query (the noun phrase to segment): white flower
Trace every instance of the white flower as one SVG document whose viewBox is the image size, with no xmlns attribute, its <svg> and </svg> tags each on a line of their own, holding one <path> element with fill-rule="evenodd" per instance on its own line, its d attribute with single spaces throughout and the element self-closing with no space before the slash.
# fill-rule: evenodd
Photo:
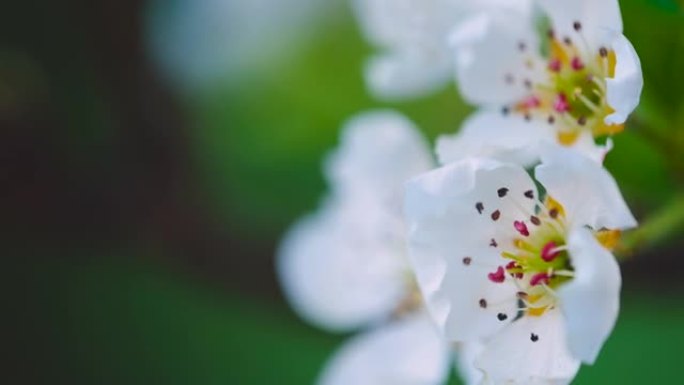
<svg viewBox="0 0 684 385">
<path fill-rule="evenodd" d="M 440 162 L 445 163 L 471 156 L 490 155 L 494 149 L 501 149 L 501 155 L 496 158 L 506 161 L 529 161 L 530 153 L 534 154 L 541 142 L 552 140 L 567 146 L 573 146 L 599 162 L 610 148 L 596 145 L 593 138 L 611 135 L 623 130 L 625 121 L 638 103 L 643 83 L 640 62 L 635 50 L 622 32 L 622 22 L 617 0 L 536 0 L 551 24 L 548 35 L 539 36 L 537 19 L 528 13 L 491 11 L 475 13 L 454 32 L 451 38 L 455 53 L 456 73 L 460 90 L 466 100 L 481 107 L 477 115 L 466 122 L 460 133 L 440 138 L 438 146 Z"/>
<path fill-rule="evenodd" d="M 621 279 L 618 265 L 608 248 L 614 245 L 619 236 L 619 230 L 634 227 L 636 223 L 611 176 L 598 164 L 570 149 L 553 146 L 542 151 L 540 164 L 535 171 L 535 179 L 545 190 L 545 199 L 541 202 L 535 182 L 521 166 L 480 158 L 473 158 L 451 164 L 417 177 L 407 184 L 405 208 L 409 230 L 409 248 L 417 279 L 430 312 L 449 340 L 454 342 L 485 341 L 485 346 L 475 361 L 490 382 L 526 384 L 536 382 L 568 383 L 574 376 L 581 362 L 593 363 L 614 325 L 618 314 Z"/>
<path fill-rule="evenodd" d="M 354 7 L 364 34 L 371 43 L 383 51 L 366 64 L 366 78 L 370 88 L 378 97 L 392 99 L 419 96 L 432 92 L 449 81 L 452 77 L 453 60 L 448 38 L 451 31 L 476 10 L 491 9 L 515 9 L 519 12 L 531 12 L 531 0 L 354 0 Z"/>
<path fill-rule="evenodd" d="M 318 326 L 335 331 L 349 331 L 365 328 L 372 328 L 348 342 L 332 359 L 319 379 L 319 383 L 326 385 L 343 384 L 404 384 L 431 385 L 445 382 L 450 364 L 449 349 L 436 327 L 423 313 L 423 305 L 408 262 L 402 212 L 403 183 L 411 177 L 430 169 L 433 164 L 427 144 L 410 122 L 394 112 L 375 112 L 361 115 L 351 121 L 343 130 L 341 146 L 326 161 L 326 172 L 332 192 L 319 211 L 297 224 L 286 237 L 277 260 L 279 273 L 286 296 L 300 315 Z"/>
</svg>

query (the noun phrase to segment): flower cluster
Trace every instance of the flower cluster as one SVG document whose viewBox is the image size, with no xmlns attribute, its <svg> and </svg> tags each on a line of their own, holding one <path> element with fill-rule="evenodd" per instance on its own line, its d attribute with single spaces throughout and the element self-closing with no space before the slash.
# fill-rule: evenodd
<svg viewBox="0 0 684 385">
<path fill-rule="evenodd" d="M 445 384 L 452 361 L 468 384 L 570 384 L 582 363 L 593 364 L 618 319 L 621 272 L 612 251 L 623 232 L 637 225 L 613 178 L 601 164 L 613 146 L 610 137 L 622 131 L 630 113 L 638 104 L 642 86 L 641 65 L 634 49 L 623 34 L 618 0 L 355 0 L 355 8 L 368 39 L 383 51 L 368 63 L 366 73 L 370 89 L 382 99 L 421 96 L 454 78 L 464 99 L 478 108 L 457 133 L 438 137 L 435 148 L 436 160 L 412 123 L 394 111 L 363 113 L 344 126 L 341 144 L 324 163 L 331 190 L 318 212 L 300 221 L 285 237 L 278 258 L 278 269 L 286 295 L 298 313 L 319 326 L 334 331 L 364 330 L 341 348 L 319 376 L 320 384 Z"/>
</svg>

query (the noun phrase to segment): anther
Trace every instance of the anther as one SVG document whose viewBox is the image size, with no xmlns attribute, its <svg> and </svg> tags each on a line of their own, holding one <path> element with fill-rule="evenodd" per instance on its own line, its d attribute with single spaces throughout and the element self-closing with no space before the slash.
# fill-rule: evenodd
<svg viewBox="0 0 684 385">
<path fill-rule="evenodd" d="M 499 210 L 495 210 L 491 215 L 491 218 L 493 221 L 497 221 L 500 217 L 500 213 L 501 214 Z"/>
<path fill-rule="evenodd" d="M 484 206 L 482 202 L 477 202 L 475 206 L 479 214 L 482 214 L 483 209 L 484 211 Z"/>
<path fill-rule="evenodd" d="M 540 226 L 541 224 L 541 222 L 539 218 L 533 215 L 530 218 L 531 223 L 532 223 L 537 226 Z"/>
<path fill-rule="evenodd" d="M 464 257 L 462 261 L 464 265 L 469 266 L 472 262 L 472 258 L 470 257 Z"/>
<path fill-rule="evenodd" d="M 559 213 L 557 209 L 555 208 L 554 208 L 549 211 L 549 215 L 552 219 L 556 219 L 557 218 Z"/>
<path fill-rule="evenodd" d="M 484 309 L 487 308 L 487 301 L 483 298 L 479 300 L 479 306 Z"/>
<path fill-rule="evenodd" d="M 550 280 L 549 274 L 545 273 L 538 273 L 534 275 L 533 275 L 531 279 L 530 280 L 530 285 L 532 286 L 536 286 L 543 283 L 548 285 Z"/>
<path fill-rule="evenodd" d="M 521 235 L 525 236 L 529 236 L 529 234 L 530 234 L 526 225 L 523 221 L 514 221 L 514 227 Z"/>
<path fill-rule="evenodd" d="M 572 41 L 569 37 L 565 36 L 567 37 L 564 37 L 563 41 L 566 45 L 570 46 L 572 45 Z"/>
<path fill-rule="evenodd" d="M 498 247 L 498 244 L 494 238 L 492 238 L 490 242 L 489 246 L 494 247 Z"/>
<path fill-rule="evenodd" d="M 553 115 L 549 115 L 548 119 L 547 120 L 548 123 L 550 124 L 554 124 L 555 122 L 555 117 Z"/>
<path fill-rule="evenodd" d="M 599 50 L 599 52 L 600 56 L 604 58 L 607 57 L 608 53 L 608 51 L 605 47 L 601 47 Z"/>
<path fill-rule="evenodd" d="M 492 273 L 488 273 L 488 279 L 493 282 L 496 283 L 502 283 L 505 279 L 505 274 L 503 266 L 499 266 L 496 271 Z"/>
<path fill-rule="evenodd" d="M 531 333 L 531 334 L 530 338 L 532 342 L 537 342 L 539 340 L 539 336 L 537 334 Z"/>
<path fill-rule="evenodd" d="M 525 79 L 524 81 L 524 85 L 527 89 L 531 89 L 532 87 L 532 83 L 529 79 Z"/>
<path fill-rule="evenodd" d="M 586 124 L 587 120 L 588 119 L 584 116 L 580 116 L 577 121 L 577 122 L 580 126 L 584 126 Z"/>
<path fill-rule="evenodd" d="M 556 251 L 557 244 L 553 241 L 549 241 L 549 242 L 545 244 L 541 251 L 541 257 L 544 261 L 549 262 L 553 261 L 560 253 L 561 252 Z"/>
<path fill-rule="evenodd" d="M 526 43 L 524 41 L 520 41 L 518 44 L 518 49 L 521 51 L 525 51 L 526 49 Z"/>
<path fill-rule="evenodd" d="M 547 36 L 551 39 L 555 38 L 555 31 L 553 29 L 549 29 L 547 32 Z"/>
<path fill-rule="evenodd" d="M 571 62 L 571 67 L 572 65 L 573 70 L 578 71 L 582 70 L 584 68 L 584 64 L 583 63 L 579 57 L 574 57 Z"/>
<path fill-rule="evenodd" d="M 553 106 L 554 110 L 558 112 L 559 113 L 563 113 L 569 111 L 570 107 L 570 104 L 568 103 L 567 98 L 564 93 L 559 93 L 556 98 Z"/>
<path fill-rule="evenodd" d="M 528 298 L 528 294 L 526 292 L 520 291 L 516 293 L 517 298 L 524 300 Z"/>
<path fill-rule="evenodd" d="M 562 64 L 560 60 L 555 58 L 551 60 L 548 65 L 548 69 L 553 72 L 560 72 Z"/>
<path fill-rule="evenodd" d="M 498 313 L 497 315 L 497 319 L 500 321 L 504 321 L 509 317 L 504 313 Z"/>
<path fill-rule="evenodd" d="M 501 111 L 502 115 L 506 116 L 507 115 L 511 112 L 510 111 L 509 107 L 503 107 Z"/>
<path fill-rule="evenodd" d="M 580 31 L 582 28 L 582 26 L 580 22 L 579 21 L 575 21 L 573 24 L 573 27 L 575 31 Z"/>
<path fill-rule="evenodd" d="M 530 199 L 534 199 L 534 194 L 533 190 L 529 190 L 524 193 L 524 196 Z"/>
<path fill-rule="evenodd" d="M 527 122 L 531 121 L 532 116 L 531 115 L 530 113 L 525 113 L 524 117 L 525 121 L 529 121 Z"/>
<path fill-rule="evenodd" d="M 497 190 L 498 197 L 500 197 L 501 198 L 505 196 L 509 190 L 508 188 L 502 187 Z"/>
</svg>

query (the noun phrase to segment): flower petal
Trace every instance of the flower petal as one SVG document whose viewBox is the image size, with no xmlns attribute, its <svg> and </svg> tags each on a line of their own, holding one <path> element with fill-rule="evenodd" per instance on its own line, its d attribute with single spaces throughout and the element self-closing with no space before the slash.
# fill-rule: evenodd
<svg viewBox="0 0 684 385">
<path fill-rule="evenodd" d="M 610 334 L 616 322 L 619 310 L 619 299 L 621 284 L 620 269 L 613 255 L 600 245 L 594 237 L 587 229 L 579 228 L 571 233 L 568 239 L 568 249 L 575 271 L 575 275 L 572 281 L 561 287 L 558 291 L 562 311 L 567 320 L 568 342 L 573 355 L 585 362 L 591 364 L 595 361 L 603 344 Z"/>
<path fill-rule="evenodd" d="M 486 380 L 493 384 L 569 384 L 576 374 L 580 365 L 580 361 L 572 357 L 567 347 L 565 322 L 559 310 L 550 310 L 540 317 L 524 316 L 501 331 L 488 342 L 483 352 L 476 360 L 476 366 L 484 371 Z"/>
<path fill-rule="evenodd" d="M 639 102 L 641 93 L 643 86 L 643 77 L 639 58 L 634 48 L 624 35 L 620 34 L 616 34 L 611 46 L 614 51 L 616 56 L 615 74 L 613 78 L 606 79 L 607 96 L 607 102 L 615 111 L 604 119 L 606 124 L 619 124 L 624 123 L 631 112 L 635 109 Z"/>
<path fill-rule="evenodd" d="M 455 62 L 458 85 L 462 95 L 468 102 L 481 105 L 493 105 L 508 104 L 521 98 L 529 92 L 524 85 L 524 79 L 534 80 L 540 76 L 537 71 L 528 69 L 525 62 L 539 44 L 533 26 L 532 20 L 525 13 L 514 10 L 507 12 L 500 12 L 489 11 L 477 14 L 454 29 L 450 38 L 455 54 Z M 529 49 L 522 53 L 519 47 L 522 41 Z"/>
<path fill-rule="evenodd" d="M 360 196 L 364 199 L 375 199 L 384 202 L 392 201 L 399 214 L 403 184 L 409 178 L 429 169 L 433 163 L 428 145 L 417 129 L 407 118 L 396 112 L 388 110 L 380 110 L 360 114 L 350 120 L 342 130 L 340 147 L 326 159 L 325 169 L 334 193 L 344 197 L 354 196 L 353 200 Z"/>
<path fill-rule="evenodd" d="M 451 59 L 446 38 L 449 30 L 461 17 L 461 3 L 450 0 L 357 0 L 352 3 L 363 32 L 367 39 L 383 51 L 380 57 L 371 60 L 366 69 L 366 77 L 372 91 L 381 98 L 398 99 L 422 95 L 435 90 L 446 83 L 450 75 Z"/>
<path fill-rule="evenodd" d="M 406 293 L 403 278 L 407 268 L 403 241 L 387 240 L 368 229 L 377 227 L 375 223 L 382 222 L 373 206 L 347 206 L 335 201 L 328 201 L 319 212 L 302 220 L 292 228 L 283 241 L 277 259 L 277 268 L 285 294 L 293 307 L 302 317 L 323 328 L 336 331 L 352 329 L 388 317 Z"/>
<path fill-rule="evenodd" d="M 472 158 L 461 162 L 451 164 L 416 177 L 407 183 L 405 202 L 406 219 L 409 230 L 409 253 L 418 282 L 432 316 L 451 341 L 472 341 L 491 334 L 507 323 L 497 320 L 498 313 L 509 314 L 509 322 L 517 307 L 516 288 L 509 278 L 498 284 L 488 279 L 488 274 L 505 264 L 499 251 L 512 247 L 516 232 L 513 225 L 514 220 L 528 217 L 533 210 L 534 201 L 524 197 L 526 192 L 536 194 L 536 186 L 523 168 L 486 159 Z"/>
<path fill-rule="evenodd" d="M 538 161 L 538 146 L 543 141 L 554 141 L 553 129 L 546 123 L 538 120 L 526 121 L 521 115 L 504 115 L 498 111 L 484 109 L 475 113 L 466 120 L 457 134 L 443 135 L 438 138 L 436 148 L 437 156 L 441 165 L 461 160 L 470 157 L 487 157 L 507 162 L 528 166 Z"/>
<path fill-rule="evenodd" d="M 637 223 L 626 204 L 614 179 L 605 169 L 595 162 L 570 149 L 557 146 L 548 145 L 542 149 L 541 154 L 542 163 L 536 167 L 535 175 L 537 180 L 545 187 L 549 195 L 562 204 L 567 214 L 570 225 L 578 227 L 588 225 L 598 230 L 604 227 L 612 229 L 625 229 L 635 227 Z"/>
<path fill-rule="evenodd" d="M 318 382 L 321 385 L 380 385 L 393 384 L 416 385 L 436 385 L 446 383 L 450 361 L 448 348 L 429 319 L 421 313 L 391 323 L 355 337 L 349 341 L 340 349 L 326 366 Z"/>
<path fill-rule="evenodd" d="M 473 342 L 455 344 L 454 350 L 455 352 L 456 367 L 460 378 L 468 385 L 480 384 L 483 379 L 483 372 L 475 367 L 475 360 L 481 353 L 486 345 L 478 341 Z"/>
<path fill-rule="evenodd" d="M 623 29 L 623 25 L 618 0 L 538 0 L 543 9 L 547 12 L 552 21 L 552 26 L 557 36 L 562 37 L 570 37 L 574 40 L 578 33 L 574 30 L 574 22 L 580 22 L 582 27 L 581 32 L 585 41 L 590 44 L 592 49 L 598 49 L 600 45 L 605 44 L 605 31 L 609 30 L 614 32 L 621 33 Z"/>
<path fill-rule="evenodd" d="M 407 50 L 403 52 L 388 53 L 371 59 L 365 67 L 365 75 L 368 86 L 376 98 L 388 100 L 398 100 L 427 95 L 443 86 L 451 76 L 451 59 L 445 50 L 439 50 L 430 55 L 424 52 Z"/>
</svg>

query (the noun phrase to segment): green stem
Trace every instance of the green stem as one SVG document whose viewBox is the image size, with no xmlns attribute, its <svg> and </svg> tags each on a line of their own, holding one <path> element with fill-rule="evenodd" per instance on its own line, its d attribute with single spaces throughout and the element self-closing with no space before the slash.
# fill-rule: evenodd
<svg viewBox="0 0 684 385">
<path fill-rule="evenodd" d="M 639 228 L 629 233 L 625 234 L 621 242 L 616 251 L 622 258 L 629 257 L 639 250 L 656 245 L 666 240 L 671 236 L 679 231 L 684 230 L 684 194 L 680 194 L 667 204 L 654 213 L 641 224 Z"/>
</svg>

